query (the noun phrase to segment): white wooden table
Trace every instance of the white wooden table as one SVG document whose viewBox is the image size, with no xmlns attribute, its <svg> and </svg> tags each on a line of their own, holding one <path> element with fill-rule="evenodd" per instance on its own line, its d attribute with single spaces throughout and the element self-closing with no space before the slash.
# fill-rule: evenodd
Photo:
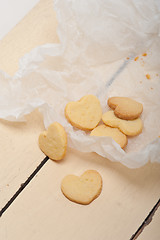
<svg viewBox="0 0 160 240">
<path fill-rule="evenodd" d="M 7 240 L 89 240 L 129 240 L 136 231 L 160 197 L 160 164 L 148 164 L 140 169 L 132 170 L 125 167 L 118 163 L 114 163 L 93 153 L 87 154 L 81 153 L 74 150 L 68 149 L 66 157 L 61 163 L 56 163 L 50 160 L 46 163 L 38 173 L 4 213 L 0 219 L 0 240 Z M 27 123 L 11 123 L 0 119 L 0 131 L 1 135 L 0 140 L 0 210 L 5 205 L 21 185 L 29 176 L 45 157 L 38 147 L 37 140 L 40 132 L 44 130 L 43 119 L 37 110 L 27 116 Z M 41 0 L 17 26 L 4 37 L 0 42 L 0 69 L 12 75 L 18 70 L 18 59 L 35 47 L 47 43 L 55 43 L 59 41 L 56 32 L 57 23 L 55 14 L 53 8 L 52 0 Z M 87 206 L 78 205 L 67 200 L 62 194 L 60 190 L 60 183 L 62 178 L 69 173 L 82 174 L 79 171 L 79 166 L 84 169 L 95 169 L 100 172 L 103 178 L 103 190 L 100 196 L 91 204 Z M 160 207 L 154 216 L 152 221 L 144 230 L 138 238 L 140 240 L 160 240 Z"/>
</svg>

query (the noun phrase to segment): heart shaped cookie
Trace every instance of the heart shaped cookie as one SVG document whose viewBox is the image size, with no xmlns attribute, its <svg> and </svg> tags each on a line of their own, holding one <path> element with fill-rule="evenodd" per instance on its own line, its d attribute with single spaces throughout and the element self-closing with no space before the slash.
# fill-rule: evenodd
<svg viewBox="0 0 160 240">
<path fill-rule="evenodd" d="M 143 105 L 140 103 L 136 101 L 131 99 L 132 98 L 122 97 L 112 97 L 108 99 L 108 103 L 109 107 L 113 109 L 116 116 L 122 119 L 127 120 L 131 120 L 135 119 L 139 117 L 143 110 Z"/>
<path fill-rule="evenodd" d="M 96 127 L 96 128 L 92 130 L 90 135 L 93 136 L 106 136 L 110 137 L 122 147 L 120 148 L 124 148 L 127 144 L 128 141 L 126 135 L 121 132 L 118 128 L 114 128 L 107 126 L 103 124 L 104 125 L 100 125 Z"/>
<path fill-rule="evenodd" d="M 47 131 L 42 132 L 39 137 L 39 146 L 42 151 L 47 156 L 51 159 L 54 160 L 60 160 L 64 158 L 66 152 L 67 144 L 67 136 L 65 131 L 62 125 L 57 122 L 54 122 L 49 126 Z"/>
<path fill-rule="evenodd" d="M 114 111 L 108 111 L 102 115 L 102 121 L 107 125 L 111 127 L 115 127 L 121 129 L 119 130 L 128 136 L 135 136 L 141 133 L 143 127 L 142 120 L 139 118 L 132 120 L 124 120 L 119 118 L 115 116 Z"/>
<path fill-rule="evenodd" d="M 100 103 L 97 97 L 93 95 L 87 95 L 83 97 L 78 101 L 76 102 L 69 102 L 66 106 L 65 111 L 65 115 L 67 119 L 73 126 L 78 128 L 82 130 L 91 130 L 97 126 L 101 119 L 102 113 L 102 111 Z"/>
<path fill-rule="evenodd" d="M 94 199 L 98 197 L 101 192 L 102 186 L 102 179 L 100 175 L 97 171 L 93 170 L 86 170 L 80 177 L 73 175 L 68 175 L 65 177 L 64 178 L 61 183 L 61 189 L 64 195 L 70 200 L 77 203 L 86 205 L 87 204 L 91 203 Z"/>
</svg>

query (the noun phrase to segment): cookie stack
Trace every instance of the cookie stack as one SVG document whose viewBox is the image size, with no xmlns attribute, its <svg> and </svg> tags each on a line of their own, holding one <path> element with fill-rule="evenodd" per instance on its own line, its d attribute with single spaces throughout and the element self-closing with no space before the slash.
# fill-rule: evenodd
<svg viewBox="0 0 160 240">
<path fill-rule="evenodd" d="M 66 106 L 65 111 L 65 115 L 68 120 L 73 126 L 86 131 L 91 131 L 90 136 L 108 136 L 115 140 L 123 149 L 127 145 L 128 139 L 127 141 L 127 136 L 135 136 L 141 133 L 143 126 L 142 121 L 139 117 L 143 110 L 143 105 L 140 103 L 130 98 L 124 97 L 112 97 L 108 99 L 108 106 L 113 109 L 103 114 L 101 106 L 99 101 L 97 97 L 93 95 L 86 95 L 76 102 L 69 102 Z M 99 124 L 102 119 L 103 124 Z"/>
</svg>

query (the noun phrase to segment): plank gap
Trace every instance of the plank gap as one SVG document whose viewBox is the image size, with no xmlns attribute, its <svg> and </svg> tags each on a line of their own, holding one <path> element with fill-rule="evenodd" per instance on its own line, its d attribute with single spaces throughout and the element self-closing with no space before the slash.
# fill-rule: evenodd
<svg viewBox="0 0 160 240">
<path fill-rule="evenodd" d="M 148 215 L 137 230 L 132 236 L 130 239 L 131 240 L 136 240 L 142 232 L 147 225 L 150 224 L 155 213 L 160 205 L 160 198 L 149 213 Z"/>
<path fill-rule="evenodd" d="M 40 170 L 48 160 L 49 159 L 47 155 L 42 161 L 31 174 L 24 183 L 21 184 L 19 188 L 15 193 L 5 205 L 0 211 L 0 218 L 3 214 L 15 200 L 19 195 L 25 188 L 30 182 L 34 177 Z"/>
</svg>

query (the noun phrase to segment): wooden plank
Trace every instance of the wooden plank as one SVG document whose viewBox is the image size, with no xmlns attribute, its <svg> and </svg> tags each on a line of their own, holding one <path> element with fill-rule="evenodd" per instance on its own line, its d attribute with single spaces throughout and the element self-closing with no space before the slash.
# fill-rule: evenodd
<svg viewBox="0 0 160 240">
<path fill-rule="evenodd" d="M 27 116 L 27 123 L 14 123 L 0 120 L 0 128 L 1 136 L 0 141 L 1 145 L 0 168 L 0 209 L 5 204 L 18 188 L 22 182 L 24 182 L 28 176 L 42 160 L 44 156 L 39 150 L 37 140 L 40 133 L 44 128 L 42 117 L 38 111 L 34 111 L 33 113 Z M 0 69 L 12 75 L 17 71 L 19 58 L 36 46 L 47 43 L 57 42 L 58 38 L 56 32 L 56 27 L 57 23 L 55 17 L 55 13 L 53 10 L 53 0 L 41 0 L 25 18 L 10 32 L 0 42 Z"/>
<path fill-rule="evenodd" d="M 38 111 L 36 111 L 27 117 L 27 123 L 11 123 L 6 121 L 0 120 L 0 130 L 1 134 L 0 143 L 1 147 L 0 166 L 0 208 L 2 208 L 7 201 L 11 198 L 14 193 L 18 188 L 20 184 L 24 182 L 28 176 L 40 162 L 45 156 L 39 151 L 38 142 L 38 138 L 39 134 L 44 128 L 42 117 Z"/>
<path fill-rule="evenodd" d="M 152 223 L 147 226 L 141 234 L 139 239 L 142 240 L 150 239 L 155 240 L 159 240 L 160 238 L 160 208 L 159 208 L 153 217 L 152 222 Z"/>
<path fill-rule="evenodd" d="M 160 206 L 160 198 L 153 207 L 147 216 L 144 220 L 142 224 L 141 224 L 137 230 L 132 236 L 130 240 L 136 240 L 140 235 L 142 236 L 143 235 L 144 237 L 143 233 L 142 235 L 140 234 L 145 231 L 147 226 L 151 223 L 154 216 L 157 212 L 157 211 Z M 160 234 L 160 230 L 159 232 L 158 227 L 156 227 L 156 231 L 152 231 L 152 237 L 150 238 L 159 239 L 158 236 Z M 159 222 L 160 224 L 160 221 Z M 155 225 L 154 226 L 155 228 Z M 151 234 L 151 231 L 150 232 Z"/>
<path fill-rule="evenodd" d="M 57 24 L 55 12 L 53 10 L 53 0 L 40 0 L 38 4 L 27 14 L 21 22 L 17 24 L 17 26 L 10 31 L 0 42 L 0 69 L 8 73 L 9 75 L 13 75 L 18 69 L 18 63 L 20 58 L 34 48 L 41 45 L 48 43 L 56 43 L 59 41 L 56 32 Z"/>
<path fill-rule="evenodd" d="M 14 239 L 19 240 L 23 237 L 24 240 L 31 239 L 56 239 L 85 240 L 92 239 L 128 240 L 137 229 L 144 219 L 160 195 L 160 191 L 159 187 L 160 183 L 159 174 L 160 166 L 157 164 L 148 164 L 140 169 L 134 170 L 130 170 L 118 163 L 113 163 L 94 154 L 85 154 L 68 150 L 66 158 L 62 161 L 57 163 L 50 160 L 46 163 L 37 176 L 26 188 L 3 216 L 0 220 L 1 227 L 0 234 L 2 235 L 6 234 L 6 240 Z M 102 175 L 103 181 L 103 189 L 101 195 L 93 202 L 89 206 L 84 206 L 73 203 L 66 199 L 61 192 L 60 187 L 61 180 L 66 174 L 73 173 L 79 176 L 85 169 L 96 169 Z M 147 236 L 145 240 L 151 240 Z"/>
</svg>

